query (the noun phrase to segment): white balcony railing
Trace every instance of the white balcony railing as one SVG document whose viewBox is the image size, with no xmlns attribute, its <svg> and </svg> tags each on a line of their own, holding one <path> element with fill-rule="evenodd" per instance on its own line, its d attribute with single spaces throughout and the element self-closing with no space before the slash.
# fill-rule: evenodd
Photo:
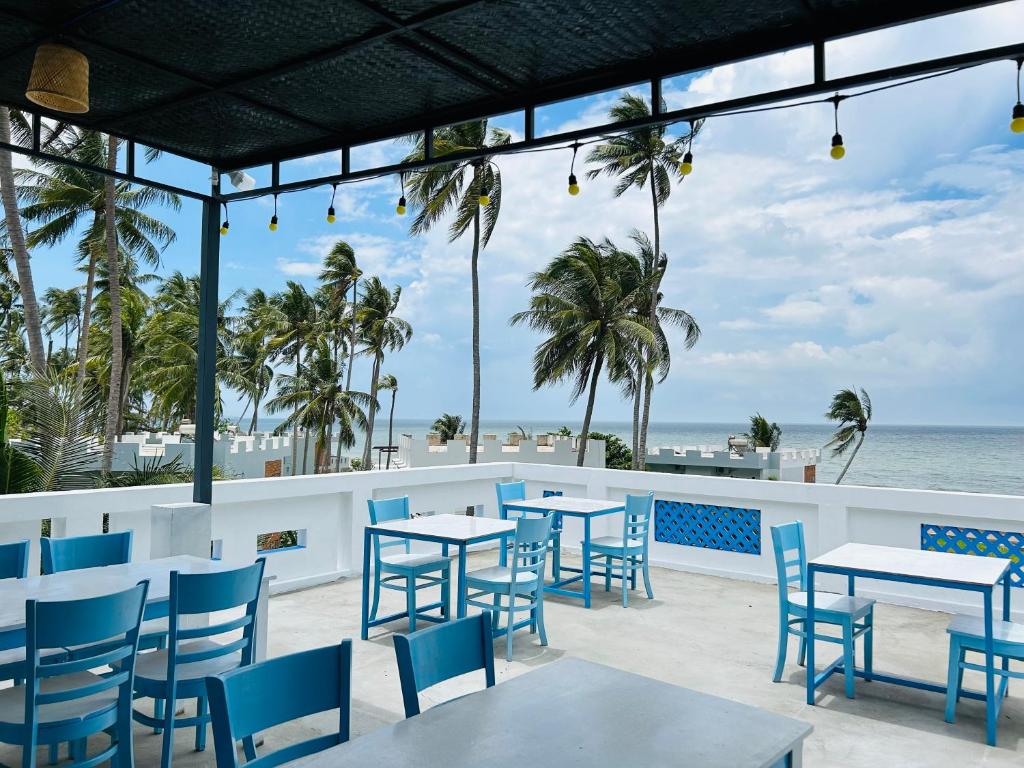
<svg viewBox="0 0 1024 768">
<path fill-rule="evenodd" d="M 622 498 L 624 493 L 653 491 L 659 500 L 759 510 L 759 555 L 652 540 L 652 563 L 666 567 L 731 578 L 774 582 L 770 525 L 797 519 L 803 520 L 810 557 L 850 541 L 914 548 L 921 546 L 922 525 L 1015 532 L 1024 532 L 1024 497 L 734 479 L 532 464 L 495 462 L 486 464 L 298 477 L 226 481 L 214 484 L 214 503 L 209 511 L 190 505 L 191 485 L 177 485 L 8 496 L 0 499 L 0 540 L 38 539 L 41 520 L 52 519 L 53 535 L 77 535 L 100 532 L 104 513 L 109 513 L 111 530 L 135 530 L 134 558 L 145 559 L 186 550 L 197 554 L 212 542 L 214 554 L 232 562 L 250 561 L 256 556 L 258 535 L 285 530 L 299 530 L 299 546 L 269 553 L 267 567 L 276 593 L 356 574 L 361 567 L 362 528 L 367 519 L 367 499 L 409 494 L 413 513 L 463 512 L 473 506 L 477 514 L 496 516 L 494 482 L 512 479 L 525 479 L 531 497 L 548 488 L 595 498 Z M 893 602 L 937 609 L 973 610 L 960 593 L 943 593 L 907 585 L 864 582 L 859 591 Z M 564 548 L 578 550 L 581 531 L 576 520 L 569 519 L 562 539 Z M 613 515 L 594 522 L 594 536 L 615 533 L 621 521 Z M 1024 602 L 1015 594 L 1015 616 L 1024 619 Z M 31 569 L 38 569 L 38 547 L 33 543 Z"/>
</svg>

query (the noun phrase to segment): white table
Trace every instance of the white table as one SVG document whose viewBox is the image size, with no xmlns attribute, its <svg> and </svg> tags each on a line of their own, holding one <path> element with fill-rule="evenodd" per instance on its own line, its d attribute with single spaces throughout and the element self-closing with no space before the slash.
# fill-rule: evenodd
<svg viewBox="0 0 1024 768">
<path fill-rule="evenodd" d="M 757 708 L 575 658 L 550 663 L 495 686 L 430 708 L 426 712 L 287 765 L 291 768 L 343 768 L 349 766 L 412 766 L 419 768 L 479 768 L 486 765 L 549 768 L 773 768 L 800 766 L 803 742 L 813 729 L 809 724 Z"/>
<path fill-rule="evenodd" d="M 553 514 L 557 517 L 567 516 L 582 518 L 584 527 L 584 535 L 582 543 L 582 568 L 563 567 L 558 564 L 553 568 L 553 583 L 545 587 L 546 592 L 577 599 L 582 599 L 586 608 L 591 607 L 591 564 L 590 557 L 591 535 L 591 519 L 598 517 L 625 511 L 624 503 L 609 500 L 559 496 L 547 497 L 505 502 L 500 511 L 502 518 L 507 518 L 508 511 L 516 511 L 539 514 Z M 579 592 L 565 588 L 578 581 L 582 581 L 582 590 Z M 578 574 L 566 579 L 561 579 L 560 570 L 564 570 Z M 504 548 L 501 557 L 504 566 L 506 556 Z"/>
<path fill-rule="evenodd" d="M 442 556 L 448 557 L 449 545 L 458 549 L 458 578 L 457 617 L 466 616 L 466 555 L 468 545 L 498 539 L 502 539 L 502 552 L 507 538 L 515 533 L 515 523 L 511 521 L 466 515 L 440 514 L 384 522 L 364 527 L 361 638 L 367 640 L 369 627 L 397 620 L 407 616 L 407 612 L 396 613 L 369 621 L 369 599 L 371 550 L 374 536 L 382 536 L 440 543 L 442 548 Z"/>
<path fill-rule="evenodd" d="M 144 561 L 69 571 L 20 579 L 8 579 L 0 581 L 0 650 L 24 646 L 25 602 L 28 598 L 43 601 L 72 600 L 99 596 L 128 589 L 145 579 L 150 580 L 145 619 L 166 617 L 168 608 L 170 572 L 177 571 L 187 574 L 215 573 L 240 567 L 220 561 L 183 555 Z M 257 661 L 266 658 L 267 639 L 268 577 L 265 577 L 260 592 L 256 617 L 254 654 Z"/>
<path fill-rule="evenodd" d="M 808 562 L 807 585 L 807 635 L 812 638 L 815 632 L 814 579 L 817 573 L 847 575 L 849 596 L 855 594 L 855 578 L 867 578 L 976 592 L 982 595 L 985 627 L 986 689 L 984 694 L 964 690 L 961 695 L 986 701 L 987 742 L 994 746 L 996 742 L 997 701 L 1002 692 L 996 690 L 994 670 L 992 597 L 996 585 L 1003 584 L 1003 619 L 1009 621 L 1011 590 L 1006 578 L 1011 561 L 1003 558 L 973 556 L 854 543 L 848 543 Z M 813 705 L 817 688 L 833 673 L 845 672 L 841 658 L 833 662 L 820 674 L 815 674 L 814 642 L 807 643 L 807 703 Z M 886 682 L 945 694 L 947 686 L 891 675 L 887 675 L 856 669 L 855 675 L 874 681 Z"/>
</svg>

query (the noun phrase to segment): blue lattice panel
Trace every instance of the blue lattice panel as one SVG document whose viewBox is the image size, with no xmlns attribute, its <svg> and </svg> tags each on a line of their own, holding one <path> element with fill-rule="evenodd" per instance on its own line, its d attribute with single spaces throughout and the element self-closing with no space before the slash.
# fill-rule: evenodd
<svg viewBox="0 0 1024 768">
<path fill-rule="evenodd" d="M 921 524 L 921 549 L 926 550 L 968 555 L 1005 558 L 1011 561 L 1008 577 L 1012 587 L 1024 587 L 1024 533 Z"/>
<path fill-rule="evenodd" d="M 761 554 L 761 531 L 760 510 L 691 503 L 668 500 L 655 500 L 655 541 L 732 552 L 757 555 Z"/>
</svg>

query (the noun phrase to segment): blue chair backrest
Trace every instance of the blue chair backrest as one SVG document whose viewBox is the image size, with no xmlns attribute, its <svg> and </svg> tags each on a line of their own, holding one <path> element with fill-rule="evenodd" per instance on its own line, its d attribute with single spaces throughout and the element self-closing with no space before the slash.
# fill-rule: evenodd
<svg viewBox="0 0 1024 768">
<path fill-rule="evenodd" d="M 499 515 L 505 504 L 509 502 L 523 500 L 526 498 L 526 486 L 525 481 L 514 481 L 512 482 L 496 483 L 496 492 Z M 513 517 L 520 513 L 514 511 L 511 514 Z"/>
<path fill-rule="evenodd" d="M 647 544 L 654 498 L 654 494 L 651 492 L 645 495 L 626 494 L 625 505 L 623 539 L 624 546 L 635 546 Z"/>
<path fill-rule="evenodd" d="M 406 520 L 410 518 L 409 500 L 408 496 L 378 500 L 368 498 L 368 505 L 371 524 L 375 525 L 379 523 L 396 520 Z M 374 551 L 375 559 L 379 561 L 382 548 L 401 546 L 406 553 L 410 552 L 410 543 L 408 539 L 383 538 L 379 536 L 374 536 Z"/>
<path fill-rule="evenodd" d="M 529 574 L 538 575 L 542 584 L 553 518 L 552 514 L 541 517 L 531 518 L 524 517 L 517 520 L 513 552 L 513 583 L 521 580 L 524 575 Z"/>
<path fill-rule="evenodd" d="M 783 603 L 788 602 L 788 589 L 790 584 L 797 584 L 799 591 L 806 591 L 806 553 L 802 521 L 795 521 L 790 523 L 774 526 L 771 529 L 780 599 Z"/>
<path fill-rule="evenodd" d="M 352 643 L 346 639 L 339 644 L 278 657 L 206 679 L 215 741 L 217 768 L 237 768 L 237 741 L 281 724 L 326 711 L 339 709 L 338 732 L 319 735 L 259 757 L 246 763 L 246 768 L 268 768 L 286 763 L 348 741 L 350 733 Z"/>
<path fill-rule="evenodd" d="M 145 581 L 122 592 L 77 600 L 48 602 L 27 600 L 25 605 L 26 625 L 26 648 L 25 723 L 32 733 L 37 727 L 39 707 L 83 698 L 120 686 L 121 705 L 126 712 L 131 705 L 136 653 L 149 582 Z M 40 692 L 41 680 L 57 678 L 112 665 L 116 671 L 87 683 L 75 685 L 70 680 L 53 691 Z M 76 646 L 74 657 L 66 661 L 41 663 L 41 651 Z"/>
<path fill-rule="evenodd" d="M 42 569 L 44 574 L 127 563 L 131 561 L 132 539 L 132 530 L 120 532 L 76 537 L 54 538 L 41 538 Z"/>
<path fill-rule="evenodd" d="M 543 490 L 542 494 L 543 498 L 555 497 L 559 497 L 563 496 L 563 491 L 559 490 Z"/>
<path fill-rule="evenodd" d="M 400 677 L 406 718 L 420 714 L 418 692 L 444 681 L 480 669 L 484 669 L 487 688 L 495 685 L 491 611 L 486 610 L 479 614 L 447 622 L 407 635 L 394 635 L 394 642 Z"/>
<path fill-rule="evenodd" d="M 252 661 L 255 619 L 265 562 L 261 557 L 252 565 L 232 570 L 199 574 L 184 574 L 173 570 L 170 575 L 168 654 L 167 681 L 170 686 L 177 678 L 176 667 L 234 653 L 241 651 L 241 665 L 249 665 Z M 182 627 L 181 618 L 190 615 L 215 613 L 245 606 L 244 615 L 213 624 L 191 628 Z M 181 652 L 178 643 L 201 638 L 211 638 L 238 630 L 242 629 L 242 637 L 205 651 Z"/>
<path fill-rule="evenodd" d="M 25 578 L 27 574 L 29 547 L 29 540 L 0 544 L 0 579 L 13 578 Z"/>
</svg>

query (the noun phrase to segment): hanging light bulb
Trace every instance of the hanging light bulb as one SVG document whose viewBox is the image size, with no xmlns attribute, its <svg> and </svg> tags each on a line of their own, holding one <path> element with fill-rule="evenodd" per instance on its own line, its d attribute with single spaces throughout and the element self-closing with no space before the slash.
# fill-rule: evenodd
<svg viewBox="0 0 1024 768">
<path fill-rule="evenodd" d="M 336 194 L 337 184 L 332 184 L 332 195 L 330 204 L 327 213 L 327 218 L 326 216 L 327 223 L 332 224 L 336 221 L 336 217 L 334 205 L 335 196 Z"/>
<path fill-rule="evenodd" d="M 1017 101 L 1012 111 L 1012 119 L 1010 125 L 1011 131 L 1015 133 L 1024 133 L 1024 104 L 1021 100 L 1021 71 L 1024 66 L 1024 58 L 1017 59 Z"/>
<path fill-rule="evenodd" d="M 406 199 L 404 193 L 404 172 L 400 176 L 400 183 L 402 192 L 395 210 L 397 215 L 402 216 L 406 215 Z"/>
<path fill-rule="evenodd" d="M 223 203 L 224 213 L 224 220 L 221 226 L 219 231 L 221 236 L 225 236 L 228 234 L 230 225 L 228 217 L 227 203 Z"/>
<path fill-rule="evenodd" d="M 579 146 L 578 142 L 572 145 L 573 155 L 570 168 L 570 173 L 568 177 L 568 192 L 571 196 L 575 196 L 579 194 L 580 190 L 577 179 L 574 173 L 574 164 Z"/>
<path fill-rule="evenodd" d="M 694 123 L 690 120 L 690 131 L 688 139 L 688 147 L 679 166 L 679 173 L 683 176 L 687 176 L 691 174 L 693 170 L 693 164 L 692 143 L 694 132 Z"/>
<path fill-rule="evenodd" d="M 485 207 L 489 205 L 491 201 L 485 171 L 485 165 L 482 161 L 476 168 L 476 172 L 479 185 L 479 189 L 478 202 L 481 207 Z"/>
<path fill-rule="evenodd" d="M 843 136 L 839 133 L 838 122 L 838 109 L 840 101 L 844 98 L 837 94 L 831 100 L 834 106 L 835 132 L 832 138 L 831 143 L 830 155 L 832 159 L 839 160 L 845 157 L 846 152 L 843 141 Z"/>
<path fill-rule="evenodd" d="M 269 226 L 269 230 L 273 232 L 277 231 L 278 227 L 277 202 L 277 193 L 274 196 L 274 213 L 270 221 Z"/>
</svg>

